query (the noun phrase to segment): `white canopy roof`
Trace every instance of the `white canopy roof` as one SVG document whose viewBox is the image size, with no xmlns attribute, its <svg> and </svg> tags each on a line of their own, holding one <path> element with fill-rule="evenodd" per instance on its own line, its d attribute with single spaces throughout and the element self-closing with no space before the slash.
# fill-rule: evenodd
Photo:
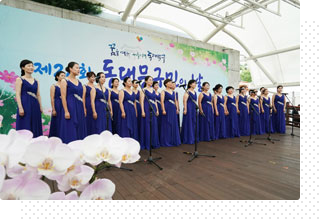
<svg viewBox="0 0 320 220">
<path fill-rule="evenodd" d="M 290 85 L 299 85 L 300 77 L 300 56 L 299 50 L 300 46 L 300 2 L 297 0 L 120 0 L 94 0 L 94 1 L 103 3 L 106 9 L 101 16 L 118 21 L 145 27 L 151 29 L 159 28 L 167 33 L 181 36 L 213 44 L 222 45 L 226 47 L 235 49 L 240 51 L 242 62 L 247 62 L 250 69 L 254 85 L 258 86 L 263 85 L 279 84 Z"/>
</svg>

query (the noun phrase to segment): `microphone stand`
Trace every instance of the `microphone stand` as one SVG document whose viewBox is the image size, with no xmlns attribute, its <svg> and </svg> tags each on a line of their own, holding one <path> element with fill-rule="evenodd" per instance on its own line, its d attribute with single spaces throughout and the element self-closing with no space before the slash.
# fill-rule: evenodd
<svg viewBox="0 0 320 220">
<path fill-rule="evenodd" d="M 252 138 L 252 131 L 251 127 L 253 124 L 253 114 L 252 117 L 249 114 L 250 118 L 250 133 L 249 140 L 240 140 L 240 142 L 244 142 L 248 144 L 245 144 L 245 147 L 249 147 L 247 146 L 254 144 L 265 145 L 267 144 L 263 143 L 255 142 Z M 251 100 L 249 106 L 251 113 L 251 114 L 255 113 L 254 112 L 260 117 L 259 113 L 255 110 L 253 106 Z"/>
<path fill-rule="evenodd" d="M 199 154 L 197 148 L 197 128 L 198 118 L 197 116 L 199 107 L 198 107 L 197 103 L 192 97 L 189 92 L 185 87 L 185 85 L 184 84 L 183 88 L 188 94 L 192 101 L 195 105 L 196 114 L 195 118 L 196 116 L 195 133 L 195 138 L 194 151 L 193 153 L 189 152 L 182 152 L 185 154 L 189 154 L 189 155 L 191 154 L 192 155 L 190 159 L 187 161 L 190 162 L 194 159 L 199 157 L 200 156 L 212 157 L 216 157 L 215 155 Z"/>
<path fill-rule="evenodd" d="M 289 102 L 292 106 L 294 110 L 292 114 L 293 115 L 292 120 L 292 124 L 291 125 L 292 129 L 291 136 L 294 137 L 294 136 L 301 137 L 299 135 L 295 135 L 293 132 L 294 113 L 295 115 L 294 111 L 298 113 L 298 115 L 300 115 L 296 108 L 294 106 L 290 99 L 288 97 L 286 93 L 283 93 Z"/>
<path fill-rule="evenodd" d="M 102 85 L 99 79 L 99 85 L 101 90 L 103 94 L 103 97 L 105 101 L 106 107 L 106 113 L 107 123 L 106 121 L 107 126 L 107 130 L 109 130 L 109 125 L 108 120 L 109 122 L 109 115 L 111 120 L 112 120 L 111 114 L 110 107 L 108 104 L 105 94 L 103 91 Z M 94 173 L 96 174 L 101 170 L 105 168 L 117 168 L 122 170 L 133 171 L 132 169 L 123 167 L 118 167 L 114 165 L 108 164 L 104 162 L 103 161 L 100 165 L 99 163 L 99 167 L 101 166 L 103 166 Z"/>
<path fill-rule="evenodd" d="M 145 92 L 140 84 L 139 82 L 139 84 L 141 90 L 144 94 L 144 97 L 147 101 L 149 106 L 150 112 L 150 140 L 149 155 L 147 159 L 143 160 L 139 160 L 138 162 L 148 162 L 148 164 L 152 164 L 159 168 L 160 170 L 164 169 L 158 165 L 155 161 L 162 159 L 161 157 L 155 158 L 152 157 L 152 124 L 153 114 L 156 115 L 156 113 L 148 97 L 147 97 Z"/>
<path fill-rule="evenodd" d="M 271 136 L 271 122 L 272 112 L 272 108 L 269 106 L 271 105 L 267 106 L 270 113 L 268 119 L 269 128 L 268 133 L 268 137 L 266 138 L 257 138 L 257 140 L 262 140 L 266 139 L 272 143 L 274 144 L 275 142 L 273 141 L 281 141 L 278 139 L 272 139 Z M 263 97 L 261 95 L 262 101 L 263 99 L 263 103 L 264 105 L 265 101 Z"/>
</svg>

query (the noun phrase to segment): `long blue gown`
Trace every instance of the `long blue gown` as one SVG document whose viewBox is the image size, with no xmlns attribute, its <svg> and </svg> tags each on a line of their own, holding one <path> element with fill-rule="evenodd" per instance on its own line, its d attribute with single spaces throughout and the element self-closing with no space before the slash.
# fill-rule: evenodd
<svg viewBox="0 0 320 220">
<path fill-rule="evenodd" d="M 200 114 L 199 117 L 199 136 L 200 134 L 199 140 L 202 141 L 210 141 L 215 139 L 214 117 L 214 113 L 212 103 L 212 96 L 209 92 L 209 96 L 204 93 L 203 94 L 202 92 L 203 96 L 201 103 L 202 108 L 204 115 L 204 116 Z"/>
<path fill-rule="evenodd" d="M 224 97 L 222 96 L 217 95 L 217 109 L 219 114 L 217 117 L 215 114 L 215 131 L 216 139 L 226 138 L 226 126 L 225 121 L 224 104 Z"/>
<path fill-rule="evenodd" d="M 272 118 L 270 118 L 270 97 L 267 99 L 263 97 L 260 97 L 263 99 L 262 106 L 264 110 L 264 113 L 261 113 L 261 122 L 262 132 L 265 133 L 269 133 L 269 129 L 270 131 L 270 133 L 274 133 L 274 131 L 272 125 Z"/>
<path fill-rule="evenodd" d="M 156 101 L 159 113 L 158 117 L 157 115 L 158 130 L 159 138 L 160 138 L 161 125 L 162 119 L 161 120 L 162 115 L 161 104 L 161 95 L 159 92 L 158 95 L 156 93 Z"/>
<path fill-rule="evenodd" d="M 226 102 L 227 109 L 229 113 L 225 118 L 226 122 L 226 132 L 227 138 L 239 137 L 240 136 L 239 127 L 238 117 L 236 105 L 236 99 L 234 95 L 233 98 L 227 96 L 227 104 Z"/>
<path fill-rule="evenodd" d="M 259 109 L 259 99 L 255 99 L 257 100 L 251 98 L 250 119 L 250 128 L 252 133 L 250 134 L 254 135 L 258 135 L 262 134 L 261 127 L 261 123 Z M 253 107 L 255 110 L 255 111 L 252 109 Z"/>
<path fill-rule="evenodd" d="M 119 116 L 120 123 L 119 132 L 119 136 L 124 137 L 129 137 L 133 138 L 138 141 L 139 141 L 138 137 L 138 133 L 137 120 L 136 113 L 134 105 L 135 99 L 135 95 L 133 91 L 131 95 L 125 90 L 123 90 L 124 92 L 124 97 L 123 102 L 124 110 L 126 115 L 124 119 L 121 116 L 121 111 L 119 112 L 120 118 Z"/>
<path fill-rule="evenodd" d="M 249 136 L 250 134 L 250 120 L 248 111 L 247 100 L 247 96 L 242 97 L 244 96 L 239 95 L 238 106 L 239 112 L 240 110 L 239 119 L 239 131 L 241 136 Z"/>
<path fill-rule="evenodd" d="M 141 149 L 149 149 L 150 147 L 150 108 L 148 102 L 146 98 L 144 98 L 144 107 L 145 117 L 142 117 L 141 120 L 140 141 Z M 152 148 L 156 148 L 160 147 L 159 139 L 158 124 L 157 117 L 153 112 L 152 114 Z M 152 93 L 146 89 L 144 90 L 146 95 L 149 99 L 156 113 L 156 94 L 154 90 Z"/>
<path fill-rule="evenodd" d="M 84 139 L 87 135 L 86 121 L 83 104 L 82 98 L 83 94 L 83 87 L 80 81 L 78 81 L 78 85 L 73 84 L 71 81 L 67 80 L 67 88 L 66 95 L 67 107 L 70 114 L 70 119 L 65 119 L 65 112 L 62 107 L 62 113 L 60 129 L 60 137 L 63 143 L 68 143 L 76 140 L 80 140 Z"/>
<path fill-rule="evenodd" d="M 34 78 L 34 82 L 35 83 L 31 84 L 26 80 L 21 77 L 22 82 L 21 89 L 21 103 L 24 110 L 24 116 L 20 116 L 19 113 L 19 109 L 17 109 L 16 124 L 16 130 L 20 130 L 25 129 L 30 131 L 33 133 L 33 137 L 37 137 L 43 135 L 42 126 L 42 121 L 41 116 L 40 105 L 37 98 L 38 82 Z"/>
<path fill-rule="evenodd" d="M 185 114 L 183 114 L 182 126 L 181 131 L 181 142 L 184 144 L 194 144 L 195 142 L 195 134 L 196 118 L 198 115 L 195 108 L 195 104 L 190 97 L 191 96 L 196 102 L 197 98 L 197 95 L 195 91 L 194 95 L 192 92 L 189 92 L 189 95 L 187 101 L 187 113 Z M 197 130 L 197 143 L 199 140 L 199 121 L 197 120 L 198 121 Z"/>
<path fill-rule="evenodd" d="M 177 146 L 181 145 L 180 134 L 179 129 L 178 122 L 176 119 L 177 115 L 176 112 L 175 97 L 175 93 L 170 94 L 169 92 L 165 91 L 164 105 L 165 107 L 166 115 L 162 115 L 161 118 L 161 122 L 160 139 L 160 145 L 169 147 L 172 146 Z M 162 110 L 161 113 L 162 114 Z"/>
<path fill-rule="evenodd" d="M 52 116 L 51 119 L 49 135 L 49 137 L 59 137 L 59 133 L 60 125 L 62 114 L 62 109 L 61 92 L 60 87 L 56 85 L 54 85 L 55 87 L 54 101 L 54 105 L 56 113 L 56 116 Z"/>
<path fill-rule="evenodd" d="M 121 113 L 119 103 L 119 94 L 118 94 L 112 90 L 111 91 L 111 101 L 113 112 L 112 128 L 113 134 L 118 134 L 119 136 L 120 128 L 120 121 Z"/>
<path fill-rule="evenodd" d="M 179 129 L 180 131 L 180 116 L 178 112 L 177 117 Z M 177 100 L 179 105 L 178 97 L 178 93 L 174 91 L 176 99 L 176 102 Z"/>
<path fill-rule="evenodd" d="M 137 112 L 137 117 L 138 133 L 139 140 L 140 142 L 140 138 L 141 134 L 140 136 L 141 122 L 141 112 L 140 97 L 140 92 L 138 89 L 138 91 L 135 95 L 136 104 Z"/>
<path fill-rule="evenodd" d="M 283 109 L 285 104 L 284 101 L 284 95 L 281 96 L 281 97 L 276 94 L 275 97 L 274 101 L 274 105 L 277 110 L 277 112 L 273 112 L 274 122 L 274 128 L 275 132 L 280 133 L 286 133 L 286 126 L 285 113 Z"/>
<path fill-rule="evenodd" d="M 97 114 L 97 118 L 95 121 L 93 118 L 94 122 L 94 128 L 95 128 L 94 132 L 95 134 L 99 134 L 104 131 L 107 130 L 107 114 L 106 105 L 107 103 L 104 98 L 103 93 L 101 90 L 96 88 L 95 107 Z M 108 129 L 111 133 L 112 131 L 112 126 L 110 113 L 108 113 Z M 109 95 L 109 91 L 107 88 L 104 93 L 105 95 L 105 97 L 108 101 Z"/>
<path fill-rule="evenodd" d="M 85 104 L 87 113 L 86 118 L 87 135 L 90 135 L 95 134 L 95 125 L 93 117 L 93 113 L 91 103 L 91 98 L 90 93 L 92 88 L 90 86 L 86 85 L 86 95 Z"/>
</svg>

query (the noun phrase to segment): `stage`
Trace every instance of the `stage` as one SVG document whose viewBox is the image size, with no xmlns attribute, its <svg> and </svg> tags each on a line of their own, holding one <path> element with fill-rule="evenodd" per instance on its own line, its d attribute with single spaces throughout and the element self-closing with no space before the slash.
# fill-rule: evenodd
<svg viewBox="0 0 320 220">
<path fill-rule="evenodd" d="M 199 153 L 215 154 L 215 158 L 202 157 L 194 160 L 191 163 L 187 162 L 190 156 L 182 153 L 185 151 L 193 151 L 194 145 L 182 145 L 178 147 L 162 147 L 153 151 L 153 157 L 162 157 L 158 164 L 164 168 L 161 172 L 156 166 L 145 163 L 129 164 L 122 167 L 132 168 L 133 172 L 112 168 L 108 170 L 101 171 L 98 176 L 108 178 L 116 184 L 116 191 L 112 199 L 141 200 L 178 200 L 182 199 L 187 200 L 230 200 L 234 199 L 239 200 L 249 200 L 253 199 L 260 200 L 292 200 L 299 199 L 300 195 L 300 137 L 291 137 L 291 127 L 287 127 L 287 135 L 273 134 L 272 137 L 280 140 L 273 144 L 265 140 L 259 142 L 267 143 L 267 145 L 253 145 L 246 147 L 239 141 L 248 137 L 218 140 L 211 142 L 202 142 L 198 145 Z M 147 158 L 148 152 L 144 150 L 139 153 L 143 158 Z M 295 134 L 300 135 L 299 129 L 294 129 Z M 265 137 L 268 135 L 262 135 L 258 137 Z"/>
</svg>

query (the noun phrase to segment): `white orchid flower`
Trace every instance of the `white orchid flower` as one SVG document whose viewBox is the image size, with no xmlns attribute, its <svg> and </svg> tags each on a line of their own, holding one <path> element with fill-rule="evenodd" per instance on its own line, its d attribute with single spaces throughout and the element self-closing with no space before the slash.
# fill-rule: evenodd
<svg viewBox="0 0 320 220">
<path fill-rule="evenodd" d="M 79 199 L 82 200 L 111 200 L 113 195 L 115 191 L 115 184 L 111 181 L 107 179 L 98 179 L 91 184 L 86 187 L 81 194 Z"/>
<path fill-rule="evenodd" d="M 79 198 L 79 197 L 76 191 L 73 191 L 67 194 L 67 195 L 63 192 L 56 192 L 51 194 L 49 198 L 49 200 L 78 200 Z"/>
</svg>

